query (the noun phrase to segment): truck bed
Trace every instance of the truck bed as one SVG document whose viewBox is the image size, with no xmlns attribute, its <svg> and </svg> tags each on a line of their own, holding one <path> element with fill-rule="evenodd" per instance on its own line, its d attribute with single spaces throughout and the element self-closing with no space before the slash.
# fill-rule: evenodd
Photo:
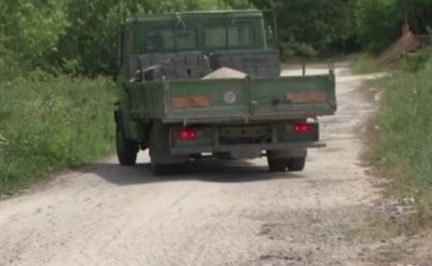
<svg viewBox="0 0 432 266">
<path fill-rule="evenodd" d="M 335 76 L 331 73 L 327 75 L 268 78 L 227 79 L 213 80 L 185 80 L 150 82 L 133 84 L 128 90 L 131 116 L 137 119 L 157 118 L 166 123 L 182 123 L 186 124 L 201 123 L 209 124 L 214 123 L 277 121 L 315 117 L 334 114 L 337 108 L 335 92 Z"/>
</svg>

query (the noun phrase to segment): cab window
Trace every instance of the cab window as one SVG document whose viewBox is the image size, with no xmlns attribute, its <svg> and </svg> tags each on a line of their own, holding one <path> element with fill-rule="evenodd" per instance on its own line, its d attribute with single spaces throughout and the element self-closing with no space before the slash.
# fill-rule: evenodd
<svg viewBox="0 0 432 266">
<path fill-rule="evenodd" d="M 254 30 L 252 26 L 248 24 L 233 24 L 235 25 L 224 26 L 209 26 L 204 29 L 205 43 L 206 48 L 244 48 L 252 47 L 254 44 Z"/>
<path fill-rule="evenodd" d="M 209 48 L 225 48 L 227 44 L 227 38 L 226 27 L 224 26 L 211 26 L 206 28 L 205 28 L 204 32 L 205 38 L 205 46 Z"/>
<path fill-rule="evenodd" d="M 196 48 L 197 46 L 197 37 L 196 30 L 194 29 L 177 29 L 176 31 L 175 29 L 175 34 L 176 50 L 191 50 Z"/>
<path fill-rule="evenodd" d="M 235 25 L 233 26 L 229 26 L 228 29 L 228 46 L 231 47 L 249 47 L 253 45 L 254 41 L 254 36 L 252 27 L 249 25 Z"/>
<path fill-rule="evenodd" d="M 174 35 L 172 29 L 164 28 L 157 28 L 155 29 L 145 29 L 143 36 L 142 41 L 140 41 L 140 51 L 143 52 L 166 51 L 174 50 Z"/>
</svg>

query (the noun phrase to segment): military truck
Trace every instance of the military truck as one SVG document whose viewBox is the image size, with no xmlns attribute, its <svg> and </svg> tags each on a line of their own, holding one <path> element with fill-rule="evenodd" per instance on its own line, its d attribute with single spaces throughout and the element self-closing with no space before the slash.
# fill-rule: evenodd
<svg viewBox="0 0 432 266">
<path fill-rule="evenodd" d="M 327 75 L 281 77 L 281 65 L 278 52 L 274 47 L 277 30 L 265 14 L 256 10 L 236 11 L 186 12 L 171 14 L 129 17 L 125 22 L 121 39 L 119 82 L 122 88 L 121 98 L 115 111 L 117 153 L 120 164 L 130 166 L 136 163 L 138 151 L 149 149 L 152 170 L 155 175 L 163 174 L 174 165 L 209 156 L 221 159 L 248 159 L 266 156 L 270 172 L 300 171 L 304 169 L 308 148 L 324 147 L 324 143 L 320 142 L 318 116 L 334 114 L 337 106 L 335 95 L 335 76 L 332 67 Z M 244 72 L 244 77 L 220 77 L 208 80 L 206 76 L 222 68 Z"/>
</svg>

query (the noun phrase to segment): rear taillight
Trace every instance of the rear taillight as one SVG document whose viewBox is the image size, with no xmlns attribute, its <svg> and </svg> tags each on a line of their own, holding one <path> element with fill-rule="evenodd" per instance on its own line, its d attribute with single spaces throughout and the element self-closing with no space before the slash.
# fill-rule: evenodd
<svg viewBox="0 0 432 266">
<path fill-rule="evenodd" d="M 181 140 L 194 140 L 198 137 L 197 136 L 196 130 L 193 129 L 183 128 L 179 131 L 178 138 Z"/>
<path fill-rule="evenodd" d="M 311 125 L 307 123 L 296 123 L 292 125 L 292 128 L 295 133 L 308 133 L 311 129 Z"/>
</svg>

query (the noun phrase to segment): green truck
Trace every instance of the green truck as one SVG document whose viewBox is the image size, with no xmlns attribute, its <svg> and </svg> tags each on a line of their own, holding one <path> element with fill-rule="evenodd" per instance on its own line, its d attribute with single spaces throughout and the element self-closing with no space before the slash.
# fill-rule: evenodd
<svg viewBox="0 0 432 266">
<path fill-rule="evenodd" d="M 249 159 L 267 156 L 269 170 L 275 172 L 300 171 L 304 169 L 308 148 L 324 147 L 324 143 L 320 142 L 318 116 L 333 115 L 337 107 L 335 93 L 335 75 L 331 66 L 327 75 L 281 77 L 281 65 L 278 51 L 274 49 L 277 32 L 273 22 L 265 13 L 255 10 L 186 12 L 170 14 L 132 17 L 125 20 L 121 39 L 119 81 L 122 88 L 121 98 L 115 111 L 117 155 L 121 165 L 132 165 L 136 163 L 138 151 L 149 149 L 152 170 L 155 175 L 164 174 L 170 166 L 209 156 L 221 159 Z M 207 78 L 221 69 L 245 74 L 241 77 L 229 75 Z"/>
</svg>

